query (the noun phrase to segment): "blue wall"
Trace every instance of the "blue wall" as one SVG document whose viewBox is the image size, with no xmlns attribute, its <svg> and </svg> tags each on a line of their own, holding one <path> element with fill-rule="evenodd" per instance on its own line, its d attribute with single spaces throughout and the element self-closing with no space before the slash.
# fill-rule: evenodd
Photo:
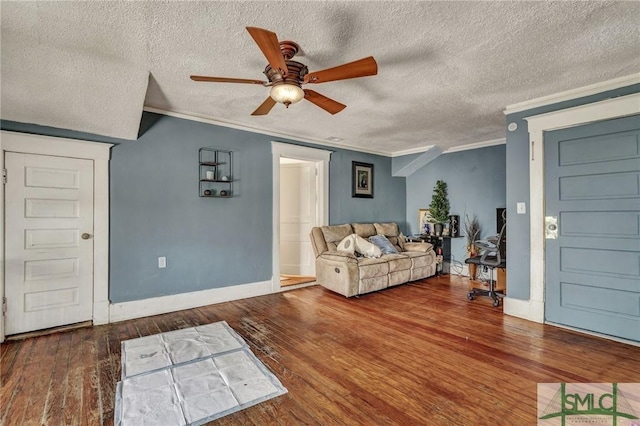
<svg viewBox="0 0 640 426">
<path fill-rule="evenodd" d="M 404 230 L 406 225 L 404 221 L 406 213 L 405 177 L 393 177 L 391 172 L 392 162 L 390 157 L 384 157 L 351 151 L 341 150 L 332 154 L 330 165 L 330 224 L 337 224 L 359 222 L 397 222 Z M 351 179 L 352 161 L 374 164 L 374 199 L 352 197 L 352 183 Z"/>
<path fill-rule="evenodd" d="M 135 141 L 126 141 L 77 132 L 6 121 L 1 122 L 1 129 L 94 141 L 114 143 L 110 165 L 110 300 L 115 303 L 194 291 L 270 280 L 272 275 L 272 162 L 270 136 L 160 115 L 145 113 L 140 127 L 146 131 Z M 387 220 L 402 223 L 406 215 L 404 178 L 391 178 L 391 158 L 338 149 L 314 146 L 335 151 L 330 161 L 330 223 L 361 222 Z M 227 199 L 198 198 L 198 148 L 210 146 L 234 151 L 234 197 Z M 374 199 L 351 198 L 351 161 L 374 163 Z M 167 256 L 167 269 L 157 269 L 157 256 Z M 277 141 L 308 146 L 314 145 L 281 139 Z"/>
<path fill-rule="evenodd" d="M 157 296 L 271 280 L 272 206 L 271 137 L 259 134 L 164 116 L 145 113 L 141 125 L 142 133 L 138 141 L 127 141 L 66 130 L 6 121 L 0 122 L 2 129 L 101 142 L 115 143 L 110 164 L 111 223 L 110 296 L 112 302 L 132 301 Z M 436 180 L 441 179 L 448 183 L 452 214 L 476 213 L 484 227 L 484 235 L 495 233 L 495 208 L 507 206 L 508 221 L 509 297 L 528 300 L 530 287 L 529 218 L 529 153 L 526 117 L 571 107 L 640 91 L 640 84 L 591 96 L 508 115 L 506 123 L 517 122 L 518 130 L 507 133 L 507 145 L 444 154 L 407 178 L 391 178 L 392 158 L 346 150 L 314 146 L 335 151 L 330 162 L 330 223 L 397 221 L 406 234 L 417 232 L 417 210 L 428 207 Z M 235 173 L 239 180 L 234 185 L 237 196 L 230 199 L 210 199 L 197 197 L 197 150 L 204 145 L 230 149 L 236 152 Z M 351 161 L 374 163 L 374 199 L 351 198 Z M 465 258 L 464 238 L 452 243 L 452 252 L 457 261 Z M 526 202 L 528 214 L 516 215 L 516 202 Z M 167 256 L 168 268 L 157 269 L 157 256 Z M 278 138 L 282 142 L 308 146 L 315 145 Z"/>
<path fill-rule="evenodd" d="M 450 206 L 450 214 L 460 215 L 462 221 L 466 213 L 472 216 L 477 215 L 482 227 L 482 237 L 496 234 L 496 208 L 505 207 L 506 198 L 505 179 L 505 159 L 506 153 L 505 144 L 489 147 L 444 154 L 406 178 L 407 196 L 407 220 L 410 234 L 418 233 L 418 209 L 429 207 L 436 181 L 441 179 L 447 183 Z M 452 239 L 452 253 L 454 260 L 462 262 L 467 256 L 466 247 L 466 238 Z M 460 234 L 464 235 L 463 227 Z"/>
<path fill-rule="evenodd" d="M 506 123 L 516 123 L 518 127 L 514 132 L 507 132 L 506 163 L 507 179 L 506 183 L 507 215 L 508 219 L 507 224 L 508 289 L 509 297 L 519 299 L 528 300 L 530 296 L 530 226 L 529 203 L 530 192 L 529 173 L 529 139 L 527 122 L 524 118 L 548 112 L 560 110 L 619 96 L 640 92 L 640 84 L 622 88 L 590 96 L 507 115 Z M 516 214 L 516 202 L 525 202 L 527 207 L 527 213 L 520 215 Z"/>
</svg>

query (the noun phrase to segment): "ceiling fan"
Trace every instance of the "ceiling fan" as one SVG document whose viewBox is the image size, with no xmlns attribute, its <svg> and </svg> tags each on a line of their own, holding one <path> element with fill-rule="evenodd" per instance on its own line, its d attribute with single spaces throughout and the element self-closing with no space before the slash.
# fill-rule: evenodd
<svg viewBox="0 0 640 426">
<path fill-rule="evenodd" d="M 290 41 L 278 41 L 277 36 L 274 32 L 255 27 L 246 27 L 248 31 L 268 61 L 264 73 L 269 81 L 248 79 L 203 76 L 191 75 L 190 78 L 195 81 L 252 84 L 257 84 L 267 87 L 271 87 L 270 95 L 251 115 L 265 115 L 269 113 L 276 103 L 282 103 L 288 108 L 291 104 L 299 102 L 304 98 L 330 113 L 335 114 L 343 110 L 347 106 L 311 90 L 300 88 L 304 84 L 316 84 L 332 81 L 377 75 L 377 63 L 373 57 L 369 57 L 324 70 L 309 73 L 307 67 L 302 63 L 291 60 L 300 49 L 297 43 Z"/>
</svg>

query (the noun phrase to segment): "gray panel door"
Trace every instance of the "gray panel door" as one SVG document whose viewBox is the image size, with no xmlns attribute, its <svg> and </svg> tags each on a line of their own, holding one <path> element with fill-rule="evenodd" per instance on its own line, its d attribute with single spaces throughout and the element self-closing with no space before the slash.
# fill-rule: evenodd
<svg viewBox="0 0 640 426">
<path fill-rule="evenodd" d="M 545 317 L 547 321 L 632 340 L 640 341 L 640 115 L 545 133 L 545 215 L 558 217 L 558 239 L 546 239 L 545 258 L 546 277 L 545 290 Z"/>
</svg>

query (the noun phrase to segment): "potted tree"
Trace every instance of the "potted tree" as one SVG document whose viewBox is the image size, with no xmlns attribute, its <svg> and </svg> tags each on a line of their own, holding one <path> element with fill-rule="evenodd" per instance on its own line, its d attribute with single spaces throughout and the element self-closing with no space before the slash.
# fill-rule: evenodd
<svg viewBox="0 0 640 426">
<path fill-rule="evenodd" d="M 448 198 L 446 181 L 438 180 L 435 185 L 431 203 L 429 206 L 430 214 L 434 221 L 435 235 L 442 236 L 443 224 L 449 220 L 449 214 L 450 206 Z"/>
<path fill-rule="evenodd" d="M 476 215 L 469 217 L 469 215 L 465 213 L 464 227 L 465 231 L 466 239 L 466 248 L 468 253 L 468 257 L 472 257 L 477 255 L 477 249 L 474 243 L 480 238 L 481 230 L 479 221 Z M 477 270 L 477 265 L 473 264 L 468 264 L 469 272 L 469 276 L 472 280 L 476 278 Z"/>
</svg>

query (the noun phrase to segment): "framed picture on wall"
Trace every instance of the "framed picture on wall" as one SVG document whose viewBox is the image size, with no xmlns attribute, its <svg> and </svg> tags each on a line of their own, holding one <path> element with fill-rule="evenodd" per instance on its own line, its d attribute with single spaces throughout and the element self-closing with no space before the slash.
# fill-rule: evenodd
<svg viewBox="0 0 640 426">
<path fill-rule="evenodd" d="M 418 233 L 422 235 L 434 235 L 434 226 L 435 222 L 430 213 L 430 209 L 419 209 L 418 218 Z"/>
<path fill-rule="evenodd" d="M 352 161 L 352 197 L 367 198 L 373 198 L 373 186 L 374 182 L 373 169 L 373 164 Z"/>
</svg>

